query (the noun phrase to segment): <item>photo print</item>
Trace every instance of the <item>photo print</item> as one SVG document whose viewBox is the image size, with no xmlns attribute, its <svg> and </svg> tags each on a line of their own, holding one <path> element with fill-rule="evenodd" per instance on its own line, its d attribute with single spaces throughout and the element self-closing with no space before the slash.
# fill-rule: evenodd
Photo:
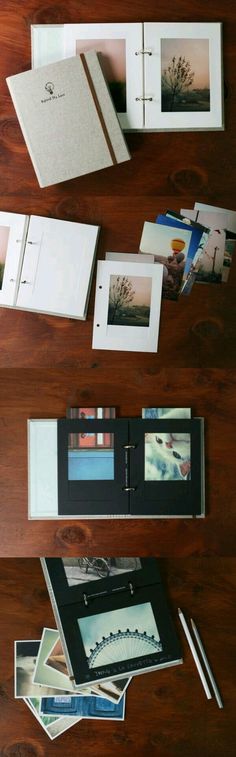
<svg viewBox="0 0 236 757">
<path fill-rule="evenodd" d="M 163 649 L 151 604 L 149 602 L 141 604 L 107 612 L 79 619 L 78 623 L 89 668 L 96 668 L 148 655 L 159 652 Z"/>
<path fill-rule="evenodd" d="M 87 432 L 73 434 L 69 434 L 68 441 L 68 479 L 72 481 L 83 480 L 114 480 L 114 434 L 109 432 L 105 433 L 91 433 Z"/>
<path fill-rule="evenodd" d="M 76 55 L 87 52 L 92 49 L 96 51 L 99 55 L 99 59 L 105 79 L 106 79 L 115 108 L 118 113 L 125 113 L 127 108 L 126 97 L 126 43 L 125 39 L 117 39 L 76 39 Z"/>
<path fill-rule="evenodd" d="M 69 675 L 64 654 L 60 638 L 55 643 L 49 655 L 46 659 L 44 664 L 65 675 L 69 677 Z"/>
<path fill-rule="evenodd" d="M 224 262 L 225 250 L 226 234 L 223 229 L 212 230 L 209 233 L 207 242 L 198 259 L 196 275 L 196 281 L 207 283 L 220 283 L 222 280 L 222 274 Z"/>
<path fill-rule="evenodd" d="M 3 283 L 4 272 L 6 259 L 8 244 L 10 229 L 10 227 L 0 225 L 0 290 L 2 289 Z"/>
<path fill-rule="evenodd" d="M 27 705 L 31 711 L 51 740 L 55 739 L 57 737 L 80 720 L 81 720 L 81 717 L 61 716 L 49 716 L 41 714 L 41 698 L 30 697 L 32 698 L 25 698 L 24 700 Z"/>
<path fill-rule="evenodd" d="M 145 473 L 144 474 L 145 481 L 163 481 L 190 480 L 191 476 L 191 437 L 189 433 L 165 433 L 156 431 L 156 433 L 145 433 L 144 455 L 145 459 L 144 464 Z"/>
<path fill-rule="evenodd" d="M 162 292 L 164 298 L 171 299 L 176 299 L 180 292 L 192 234 L 192 230 L 181 229 L 177 227 L 164 225 L 145 221 L 140 244 L 140 253 L 149 253 L 154 254 L 155 262 L 163 265 L 163 285 Z"/>
<path fill-rule="evenodd" d="M 90 695 L 91 696 L 82 696 L 70 698 L 61 697 L 47 698 L 42 698 L 41 705 L 41 712 L 45 714 L 56 714 L 72 716 L 75 715 L 85 718 L 100 719 L 100 718 L 117 720 L 124 719 L 125 699 L 124 696 L 119 704 L 112 702 L 109 700 Z"/>
<path fill-rule="evenodd" d="M 141 569 L 141 562 L 140 558 L 131 557 L 125 558 L 119 557 L 115 558 L 105 557 L 82 557 L 80 558 L 62 558 L 64 568 L 68 584 L 70 586 L 81 584 L 85 582 L 111 577 L 136 570 Z"/>
<path fill-rule="evenodd" d="M 161 40 L 161 101 L 162 112 L 205 112 L 210 111 L 210 77 L 209 54 L 209 39 L 166 38 Z"/>
<path fill-rule="evenodd" d="M 187 419 L 191 418 L 191 408 L 183 408 L 142 408 L 142 418 L 157 419 L 157 418 L 168 419 L 176 418 L 179 419 L 185 418 Z"/>
<path fill-rule="evenodd" d="M 152 281 L 152 277 L 132 276 L 125 275 L 121 276 L 111 275 L 110 277 L 108 319 L 107 321 L 109 325 L 143 327 L 149 327 L 151 301 Z"/>
<path fill-rule="evenodd" d="M 38 696 L 52 696 L 57 694 L 57 688 L 49 686 L 43 686 L 36 684 L 33 682 L 37 660 L 40 645 L 40 641 L 15 641 L 15 696 L 20 698 Z"/>
<path fill-rule="evenodd" d="M 163 267 L 154 263 L 146 263 L 145 258 L 140 256 L 140 262 L 136 263 L 111 260 L 98 260 L 97 271 L 94 318 L 92 349 L 107 349 L 124 351 L 157 352 L 160 317 L 161 296 L 163 273 Z"/>
</svg>

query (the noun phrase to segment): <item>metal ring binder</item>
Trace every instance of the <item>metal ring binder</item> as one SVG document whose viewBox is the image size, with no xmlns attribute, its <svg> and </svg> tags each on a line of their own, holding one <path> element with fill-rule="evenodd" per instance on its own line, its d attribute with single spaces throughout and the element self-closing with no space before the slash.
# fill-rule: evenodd
<svg viewBox="0 0 236 757">
<path fill-rule="evenodd" d="M 124 447 L 122 448 L 127 449 L 135 449 L 137 445 L 133 444 L 127 444 L 122 446 Z"/>
<path fill-rule="evenodd" d="M 137 50 L 139 51 L 135 51 L 135 55 L 141 55 L 139 54 L 143 55 L 148 54 L 146 55 L 152 56 L 152 52 L 148 50 Z"/>
<path fill-rule="evenodd" d="M 85 605 L 86 606 L 88 606 L 88 598 L 86 593 L 83 593 L 83 597 Z"/>
<path fill-rule="evenodd" d="M 139 96 L 141 97 L 136 97 L 135 100 L 138 101 L 151 101 L 154 99 L 151 97 L 145 97 Z"/>
<path fill-rule="evenodd" d="M 135 595 L 134 594 L 134 588 L 132 583 L 130 581 L 129 584 L 128 583 L 130 590 L 131 596 Z"/>
<path fill-rule="evenodd" d="M 34 241 L 27 240 L 27 244 L 34 245 L 39 245 L 39 242 L 32 242 Z"/>
<path fill-rule="evenodd" d="M 32 282 L 25 280 L 23 280 L 19 283 L 23 284 L 27 284 L 31 285 Z"/>
<path fill-rule="evenodd" d="M 122 490 L 127 492 L 131 492 L 136 491 L 136 487 L 128 487 L 124 486 L 123 488 L 122 486 Z"/>
</svg>

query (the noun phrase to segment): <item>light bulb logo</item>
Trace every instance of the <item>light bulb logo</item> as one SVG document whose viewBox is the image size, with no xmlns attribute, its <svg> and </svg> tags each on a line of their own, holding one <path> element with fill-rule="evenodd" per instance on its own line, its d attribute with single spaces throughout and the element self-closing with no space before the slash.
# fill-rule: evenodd
<svg viewBox="0 0 236 757">
<path fill-rule="evenodd" d="M 47 82 L 45 85 L 45 90 L 51 95 L 53 94 L 54 88 L 54 84 L 51 82 Z"/>
</svg>

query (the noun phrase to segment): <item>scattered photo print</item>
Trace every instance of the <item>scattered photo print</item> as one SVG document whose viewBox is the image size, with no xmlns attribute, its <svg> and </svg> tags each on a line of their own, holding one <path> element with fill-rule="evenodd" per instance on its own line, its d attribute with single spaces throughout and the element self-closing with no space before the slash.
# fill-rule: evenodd
<svg viewBox="0 0 236 757">
<path fill-rule="evenodd" d="M 153 654 L 162 651 L 162 645 L 151 605 L 149 602 L 141 604 L 79 619 L 78 623 L 87 659 L 88 667 L 93 668 L 114 664 L 118 662 Z"/>
<path fill-rule="evenodd" d="M 125 39 L 97 39 L 89 40 L 81 39 L 76 41 L 76 53 L 77 55 L 92 49 L 101 54 L 99 58 L 104 76 L 108 84 L 115 108 L 118 113 L 125 113 L 127 108 L 126 101 L 126 44 Z"/>
<path fill-rule="evenodd" d="M 124 679 L 105 681 L 101 683 L 93 684 L 91 682 L 91 690 L 98 696 L 105 697 L 109 699 L 114 702 L 118 703 L 121 697 L 124 693 L 127 687 L 131 680 L 131 678 L 126 678 Z"/>
<path fill-rule="evenodd" d="M 231 239 L 227 238 L 225 242 L 225 246 L 224 257 L 222 275 L 222 282 L 225 283 L 229 280 L 228 279 L 232 262 L 233 254 L 235 254 L 236 246 L 236 241 L 235 239 Z"/>
<path fill-rule="evenodd" d="M 45 664 L 50 667 L 67 676 L 69 675 L 64 654 L 60 639 L 54 644 L 49 656 L 45 661 Z"/>
<path fill-rule="evenodd" d="M 6 257 L 8 245 L 9 235 L 10 231 L 10 227 L 0 225 L 0 290 L 2 289 L 4 272 L 5 266 Z"/>
<path fill-rule="evenodd" d="M 105 433 L 85 433 L 69 434 L 68 443 L 68 479 L 73 481 L 78 480 L 114 480 L 114 434 L 109 432 Z"/>
<path fill-rule="evenodd" d="M 110 275 L 108 315 L 107 325 L 148 327 L 150 318 L 151 295 L 152 289 L 152 278 L 139 276 L 122 276 Z"/>
<path fill-rule="evenodd" d="M 141 563 L 140 558 L 125 558 L 93 557 L 83 557 L 79 558 L 62 558 L 64 569 L 69 587 L 90 581 L 122 574 L 131 571 L 141 569 Z"/>
<path fill-rule="evenodd" d="M 161 74 L 162 112 L 205 112 L 210 111 L 210 85 L 209 62 L 209 39 L 172 39 L 161 39 Z"/>
<path fill-rule="evenodd" d="M 43 686 L 33 683 L 34 676 L 37 659 L 40 643 L 40 641 L 17 641 L 15 645 L 15 697 L 51 696 L 58 694 L 57 693 L 57 688 L 47 686 Z"/>
<path fill-rule="evenodd" d="M 125 700 L 124 698 L 117 704 L 108 700 L 91 695 L 92 696 L 84 696 L 67 698 L 59 697 L 42 699 L 41 706 L 41 712 L 48 715 L 55 714 L 72 716 L 75 715 L 85 718 L 91 718 L 98 719 L 102 718 L 107 719 L 124 719 L 124 710 Z"/>
<path fill-rule="evenodd" d="M 191 437 L 189 433 L 159 433 L 157 429 L 157 433 L 145 433 L 145 440 L 144 450 L 145 462 L 145 474 L 144 472 L 145 481 L 158 481 L 167 480 L 171 481 L 178 480 L 189 480 L 191 477 Z"/>
<path fill-rule="evenodd" d="M 58 736 L 78 722 L 82 718 L 78 717 L 65 716 L 60 717 L 50 716 L 50 717 L 41 714 L 41 698 L 25 698 L 25 702 L 38 721 L 49 737 L 52 740 Z"/>
<path fill-rule="evenodd" d="M 162 292 L 164 298 L 171 299 L 177 299 L 180 292 L 192 234 L 192 229 L 181 229 L 177 227 L 153 223 L 145 221 L 140 246 L 141 253 L 149 253 L 153 254 L 156 262 L 163 265 L 163 287 Z"/>
<path fill-rule="evenodd" d="M 207 242 L 202 251 L 197 263 L 196 281 L 207 283 L 220 283 L 222 279 L 222 273 L 224 262 L 225 250 L 226 232 L 222 229 L 215 230 L 211 229 L 208 235 Z"/>
</svg>

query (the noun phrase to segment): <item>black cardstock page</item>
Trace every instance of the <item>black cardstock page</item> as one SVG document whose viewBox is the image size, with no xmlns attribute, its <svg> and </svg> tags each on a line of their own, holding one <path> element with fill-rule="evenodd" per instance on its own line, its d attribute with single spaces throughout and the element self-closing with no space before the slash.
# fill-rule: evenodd
<svg viewBox="0 0 236 757">
<path fill-rule="evenodd" d="M 141 419 L 75 420 L 58 420 L 58 514 L 63 515 L 118 515 L 178 517 L 200 516 L 204 510 L 203 503 L 204 462 L 203 457 L 203 418 L 192 419 Z M 186 433 L 190 434 L 191 452 L 191 477 L 187 480 L 161 480 L 145 481 L 144 462 L 144 447 L 145 433 Z M 68 481 L 68 442 L 69 434 L 86 433 L 114 433 L 114 480 Z"/>
<path fill-rule="evenodd" d="M 148 419 L 143 421 L 144 426 L 136 419 L 130 421 L 130 436 L 136 448 L 130 451 L 130 481 L 135 490 L 130 496 L 130 514 L 141 515 L 194 516 L 201 515 L 202 509 L 203 469 L 202 450 L 203 438 L 203 419 L 194 419 L 159 420 Z M 191 478 L 187 480 L 171 480 L 145 481 L 144 472 L 144 433 L 160 433 L 174 432 L 190 434 L 191 462 Z"/>
<path fill-rule="evenodd" d="M 127 420 L 121 419 L 84 420 L 76 419 L 59 419 L 58 424 L 58 515 L 77 515 L 81 514 L 92 515 L 107 515 L 119 513 L 124 514 L 128 513 L 129 504 L 127 494 L 124 490 L 126 484 L 125 473 L 125 451 L 124 446 L 127 442 L 128 426 Z M 106 432 L 114 434 L 114 480 L 70 481 L 68 477 L 68 439 L 70 434 L 106 433 Z"/>
<path fill-rule="evenodd" d="M 62 561 L 56 558 L 47 558 L 46 562 L 59 612 L 64 635 L 76 685 L 129 675 L 133 672 L 140 672 L 144 669 L 174 662 L 181 661 L 181 651 L 172 620 L 170 616 L 160 578 L 157 561 L 153 558 L 141 559 L 143 569 L 128 572 L 118 576 L 93 582 L 89 582 L 80 586 L 68 587 Z M 80 629 L 79 620 L 89 618 L 93 626 L 97 616 L 102 617 L 104 613 L 105 632 L 103 639 L 99 639 L 96 645 L 110 643 L 114 640 L 109 637 L 106 614 L 120 609 L 126 610 L 148 604 L 152 611 L 162 646 L 161 650 L 130 658 L 124 659 L 93 668 L 89 667 Z M 127 628 L 123 636 L 135 630 L 134 637 L 137 630 Z M 142 634 L 146 644 L 145 628 Z M 83 593 L 86 592 L 86 605 Z"/>
</svg>

